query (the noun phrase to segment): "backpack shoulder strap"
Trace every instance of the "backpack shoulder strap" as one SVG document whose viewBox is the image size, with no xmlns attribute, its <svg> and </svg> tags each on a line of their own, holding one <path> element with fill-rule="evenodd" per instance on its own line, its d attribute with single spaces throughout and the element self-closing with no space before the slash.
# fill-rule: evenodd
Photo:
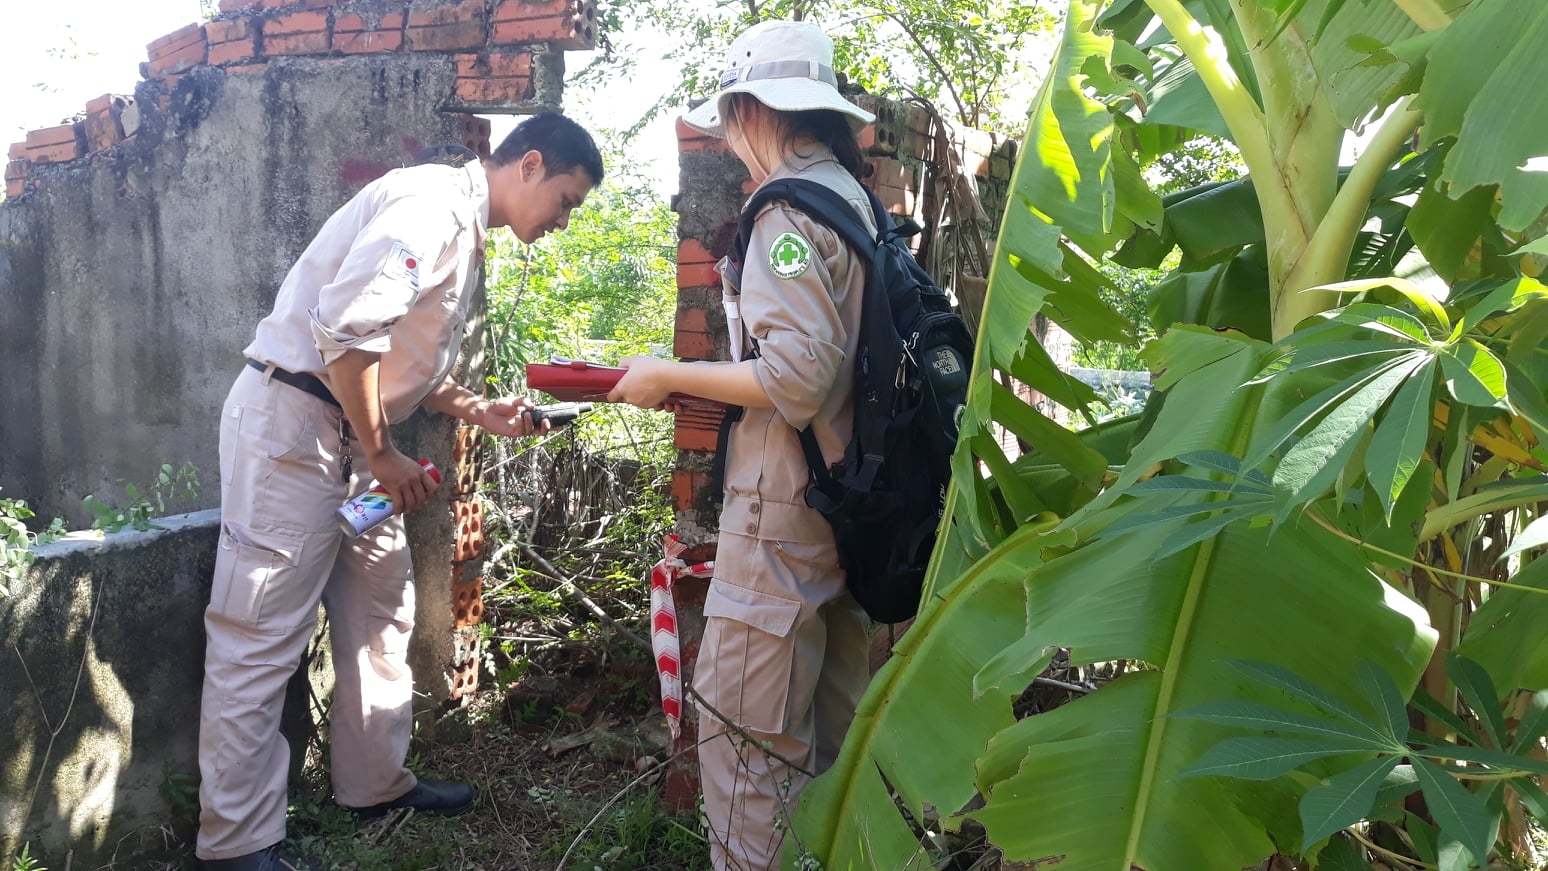
<svg viewBox="0 0 1548 871">
<path fill-rule="evenodd" d="M 786 178 L 767 183 L 754 194 L 742 212 L 739 228 L 738 244 L 743 253 L 750 238 L 752 225 L 758 213 L 771 201 L 782 200 L 831 229 L 855 250 L 869 257 L 877 246 L 878 236 L 866 226 L 849 201 L 828 186 L 803 178 Z M 891 228 L 890 220 L 882 221 L 885 213 L 875 195 L 862 187 L 872 204 L 873 214 L 878 220 L 878 232 Z"/>
</svg>

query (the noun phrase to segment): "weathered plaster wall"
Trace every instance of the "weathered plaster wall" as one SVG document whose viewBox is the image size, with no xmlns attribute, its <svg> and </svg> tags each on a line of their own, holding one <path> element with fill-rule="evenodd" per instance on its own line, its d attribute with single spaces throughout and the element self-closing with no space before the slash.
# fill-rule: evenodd
<svg viewBox="0 0 1548 871">
<path fill-rule="evenodd" d="M 111 157 L 54 169 L 36 189 L 0 208 L 0 443 L 0 484 L 8 496 L 25 497 L 41 516 L 59 515 L 79 525 L 83 495 L 119 496 L 116 479 L 145 480 L 160 461 L 192 461 L 203 473 L 202 508 L 218 503 L 215 421 L 257 321 L 266 313 L 287 269 L 328 215 L 367 181 L 407 161 L 425 146 L 463 141 L 464 116 L 441 111 L 456 82 L 455 61 L 448 55 L 406 54 L 333 59 L 281 58 L 239 75 L 205 66 L 179 78 L 166 111 L 143 110 L 137 134 Z"/>
<path fill-rule="evenodd" d="M 146 481 L 162 461 L 195 463 L 203 483 L 198 508 L 218 505 L 218 412 L 258 320 L 267 313 L 286 270 L 328 216 L 361 186 L 433 145 L 461 143 L 487 154 L 489 125 L 472 112 L 528 113 L 560 107 L 564 50 L 591 48 L 595 37 L 595 0 L 351 0 L 221 0 L 219 19 L 181 29 L 151 43 L 136 94 L 93 99 L 81 120 L 34 132 L 10 148 L 0 213 L 0 487 L 8 498 L 26 498 L 42 518 L 58 515 L 80 527 L 84 495 L 122 500 L 118 479 Z M 172 811 L 160 789 L 168 772 L 193 773 L 206 605 L 218 523 L 212 512 L 195 526 L 149 540 L 112 538 L 110 547 L 45 559 L 18 596 L 0 603 L 0 857 L 28 839 L 51 868 L 129 858 L 147 846 L 124 835 L 169 821 Z M 477 489 L 477 439 L 447 418 L 420 413 L 395 429 L 395 439 L 409 455 L 431 457 L 450 475 L 435 501 L 409 519 L 417 585 L 416 631 L 410 654 L 421 716 L 476 688 L 482 534 Z M 475 315 L 459 373 L 467 384 L 482 384 L 482 320 Z M 79 694 L 73 672 L 84 661 Z M 34 682 L 12 659 L 26 660 Z"/>
<path fill-rule="evenodd" d="M 108 539 L 63 541 L 41 546 L 32 572 L 0 606 L 0 759 L 0 856 L 8 856 L 23 842 L 48 867 L 63 867 L 67 851 L 81 868 L 105 862 L 120 839 L 171 822 L 174 815 L 162 787 L 171 775 L 196 775 L 197 728 L 203 656 L 202 611 L 207 600 L 218 526 L 218 511 L 161 520 L 161 528 L 146 532 L 123 532 Z M 129 843 L 125 859 L 139 852 Z"/>
</svg>

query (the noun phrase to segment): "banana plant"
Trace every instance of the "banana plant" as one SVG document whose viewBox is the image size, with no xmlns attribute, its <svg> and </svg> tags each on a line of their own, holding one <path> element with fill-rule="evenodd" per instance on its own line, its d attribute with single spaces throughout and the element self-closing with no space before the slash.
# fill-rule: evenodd
<svg viewBox="0 0 1548 871">
<path fill-rule="evenodd" d="M 921 612 L 871 686 L 835 766 L 803 791 L 785 854 L 831 870 L 936 868 L 940 833 L 976 820 L 1008 860 L 1104 871 L 1246 868 L 1282 851 L 1341 868 L 1386 853 L 1458 870 L 1521 844 L 1471 745 L 1458 765 L 1401 764 L 1410 701 L 1432 749 L 1500 711 L 1540 708 L 1548 667 L 1538 636 L 1548 611 L 1542 506 L 1548 503 L 1548 290 L 1536 280 L 1548 255 L 1548 146 L 1531 120 L 1548 116 L 1548 68 L 1531 59 L 1548 34 L 1548 5 L 1492 0 L 1069 0 L 1063 36 L 1031 115 L 995 251 L 951 493 Z M 1061 372 L 1028 330 L 1042 314 L 1083 342 L 1133 341 L 1138 330 L 1101 299 L 1112 266 L 1169 267 L 1149 296 L 1155 338 L 1141 351 L 1157 388 L 1140 416 L 1092 425 L 1094 394 Z M 1229 138 L 1249 171 L 1246 179 L 1158 197 L 1146 168 L 1199 134 Z M 1017 719 L 1013 703 L 1060 650 L 1074 665 L 1123 661 L 1125 672 L 1093 693 L 1053 710 Z M 1431 778 L 1429 814 L 1382 815 L 1379 771 Z M 1026 384 L 1091 424 L 1074 432 L 1048 421 L 1015 386 Z M 1380 818 L 1405 832 L 1395 843 L 1340 831 Z M 1452 650 L 1475 663 L 1460 694 Z M 1338 814 L 1303 815 L 1332 796 L 1343 802 Z M 1468 794 L 1465 817 L 1434 805 Z M 1537 739 L 1480 751 L 1530 753 Z M 1358 158 L 1341 166 L 1345 143 L 1358 143 Z"/>
</svg>

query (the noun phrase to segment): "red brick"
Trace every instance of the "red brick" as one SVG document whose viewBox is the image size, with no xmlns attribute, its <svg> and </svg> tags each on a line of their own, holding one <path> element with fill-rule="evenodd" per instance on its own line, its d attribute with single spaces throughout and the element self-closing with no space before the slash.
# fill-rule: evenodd
<svg viewBox="0 0 1548 871">
<path fill-rule="evenodd" d="M 333 40 L 333 50 L 348 54 L 378 53 L 398 51 L 403 45 L 403 33 L 395 31 L 375 31 L 373 32 L 357 32 L 335 33 Z"/>
<path fill-rule="evenodd" d="M 707 287 L 719 287 L 721 283 L 721 277 L 715 270 L 713 263 L 696 263 L 679 261 L 677 268 L 677 287 L 682 288 Z"/>
<path fill-rule="evenodd" d="M 885 157 L 868 157 L 865 162 L 869 169 L 865 174 L 865 182 L 869 185 L 892 185 L 897 186 L 912 185 L 913 174 L 909 167 L 900 161 Z"/>
<path fill-rule="evenodd" d="M 232 13 L 261 6 L 263 0 L 220 0 L 219 9 L 221 13 Z"/>
<path fill-rule="evenodd" d="M 158 56 L 173 52 L 197 41 L 202 42 L 203 38 L 201 24 L 194 23 L 185 26 L 173 32 L 156 39 L 147 45 L 147 51 L 150 59 L 154 61 Z"/>
<path fill-rule="evenodd" d="M 28 161 L 23 159 L 13 160 L 8 162 L 5 169 L 4 177 L 6 181 L 20 180 L 27 177 L 30 165 Z"/>
<path fill-rule="evenodd" d="M 368 19 L 359 13 L 339 13 L 335 19 L 335 32 L 402 31 L 406 18 L 406 11 L 398 10 L 385 13 L 374 19 Z"/>
<path fill-rule="evenodd" d="M 705 333 L 697 333 L 680 331 L 674 333 L 673 342 L 673 354 L 680 358 L 695 360 L 712 360 L 717 359 L 718 353 L 713 338 Z"/>
<path fill-rule="evenodd" d="M 674 470 L 672 474 L 671 492 L 678 510 L 689 510 L 696 506 L 698 493 L 705 485 L 707 478 L 705 474 L 679 470 Z"/>
<path fill-rule="evenodd" d="M 956 155 L 963 172 L 981 178 L 988 178 L 990 163 L 990 158 L 970 151 L 962 151 L 958 150 Z"/>
<path fill-rule="evenodd" d="M 254 25 L 255 19 L 247 17 L 210 21 L 205 26 L 205 39 L 211 45 L 249 38 L 256 34 L 257 29 Z"/>
<path fill-rule="evenodd" d="M 211 65 L 221 65 L 252 60 L 259 57 L 260 53 L 258 49 L 256 37 L 236 40 L 211 45 L 208 52 L 207 63 Z"/>
<path fill-rule="evenodd" d="M 84 123 L 84 131 L 88 152 L 97 152 L 115 145 L 124 138 L 124 132 L 120 122 L 120 116 L 126 101 L 121 97 L 106 95 L 88 103 L 89 113 Z M 93 110 L 93 106 L 101 107 Z"/>
<path fill-rule="evenodd" d="M 487 157 L 490 153 L 490 138 L 492 130 L 491 122 L 486 118 L 482 118 L 473 114 L 463 114 L 461 118 L 462 122 L 462 143 L 482 158 Z"/>
<path fill-rule="evenodd" d="M 21 180 L 8 180 L 6 183 L 6 198 L 16 198 L 21 196 L 25 191 L 25 181 Z"/>
<path fill-rule="evenodd" d="M 263 53 L 270 56 L 326 53 L 330 49 L 329 22 L 328 13 L 321 11 L 295 11 L 277 15 L 267 20 L 263 26 Z"/>
<path fill-rule="evenodd" d="M 45 146 L 29 149 L 28 156 L 33 163 L 58 163 L 67 162 L 79 158 L 83 152 L 82 146 L 76 142 L 71 142 Z"/>
<path fill-rule="evenodd" d="M 689 126 L 682 117 L 678 117 L 675 123 L 676 135 L 679 142 L 691 140 L 710 139 L 715 139 L 709 135 Z"/>
<path fill-rule="evenodd" d="M 679 139 L 678 147 L 679 153 L 684 153 L 696 151 L 715 151 L 726 152 L 730 150 L 726 140 L 708 135 L 699 138 L 689 139 Z"/>
<path fill-rule="evenodd" d="M 678 310 L 675 317 L 675 329 L 682 331 L 708 333 L 709 329 L 706 310 L 696 307 L 685 307 Z"/>
<path fill-rule="evenodd" d="M 719 260 L 699 242 L 692 238 L 680 241 L 676 259 L 679 264 L 690 263 L 715 263 Z"/>
<path fill-rule="evenodd" d="M 154 57 L 149 61 L 148 72 L 150 77 L 161 78 L 186 72 L 196 66 L 206 63 L 207 55 L 207 47 L 201 38 L 196 42 L 190 43 L 177 50 Z"/>
<path fill-rule="evenodd" d="M 546 43 L 555 48 L 578 51 L 590 50 L 595 47 L 595 22 L 579 19 L 573 15 L 499 22 L 494 23 L 491 42 L 496 45 L 524 44 L 538 42 Z"/>
<path fill-rule="evenodd" d="M 872 188 L 888 213 L 896 215 L 914 215 L 916 204 L 916 198 L 913 191 L 890 185 L 880 185 Z"/>
<path fill-rule="evenodd" d="M 530 77 L 515 77 L 511 78 L 458 78 L 455 84 L 455 95 L 459 101 L 472 104 L 501 105 L 530 99 L 534 92 Z"/>
<path fill-rule="evenodd" d="M 527 52 L 511 52 L 509 53 L 477 54 L 459 54 L 455 56 L 458 77 L 519 77 L 531 75 L 532 55 Z"/>
<path fill-rule="evenodd" d="M 410 13 L 407 23 L 410 28 L 438 26 L 467 22 L 483 22 L 485 9 L 483 0 L 462 0 L 462 2 L 446 3 L 424 12 L 414 11 Z"/>
<path fill-rule="evenodd" d="M 417 27 L 411 24 L 406 29 L 405 40 L 410 50 L 423 51 L 452 51 L 482 48 L 486 41 L 483 21 L 466 21 L 452 24 Z"/>
<path fill-rule="evenodd" d="M 523 2 L 523 0 L 499 0 L 494 7 L 491 20 L 496 22 L 534 19 L 575 14 L 578 10 L 576 0 L 538 0 L 538 2 Z"/>
<path fill-rule="evenodd" d="M 27 151 L 27 145 L 25 141 L 17 142 L 11 144 L 8 151 L 8 159 L 13 160 L 23 159 Z"/>
<path fill-rule="evenodd" d="M 696 308 L 685 308 L 678 311 L 674 328 L 674 356 L 698 360 L 709 360 L 716 359 L 718 355 L 715 340 L 711 335 L 704 310 Z"/>
<path fill-rule="evenodd" d="M 329 26 L 328 15 L 320 11 L 297 11 L 274 16 L 266 21 L 263 26 L 264 36 L 299 34 L 299 33 L 326 32 Z"/>
<path fill-rule="evenodd" d="M 29 151 L 41 147 L 55 145 L 67 142 L 74 142 L 78 138 L 79 132 L 75 124 L 67 124 L 29 131 L 26 136 L 26 145 Z"/>
<path fill-rule="evenodd" d="M 441 5 L 424 12 L 410 11 L 404 39 L 411 50 L 444 51 L 483 48 L 485 41 L 485 7 L 482 0 L 464 0 L 461 2 Z"/>
<path fill-rule="evenodd" d="M 680 424 L 674 428 L 674 446 L 681 450 L 691 450 L 712 451 L 716 449 L 718 438 L 718 431 L 698 428 L 687 428 Z"/>
<path fill-rule="evenodd" d="M 477 558 L 483 554 L 484 540 L 482 525 L 482 504 L 477 501 L 458 500 L 452 503 L 455 527 L 454 562 L 464 562 Z"/>
<path fill-rule="evenodd" d="M 285 55 L 292 56 L 325 53 L 330 50 L 329 34 L 324 31 L 271 36 L 265 36 L 263 53 L 269 57 Z"/>
</svg>

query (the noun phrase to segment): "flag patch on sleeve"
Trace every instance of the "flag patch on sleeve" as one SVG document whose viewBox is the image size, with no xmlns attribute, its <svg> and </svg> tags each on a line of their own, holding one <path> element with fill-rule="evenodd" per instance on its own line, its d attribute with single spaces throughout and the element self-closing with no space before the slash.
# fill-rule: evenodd
<svg viewBox="0 0 1548 871">
<path fill-rule="evenodd" d="M 387 277 L 404 282 L 416 293 L 420 290 L 419 276 L 422 260 L 402 243 L 395 243 L 387 260 L 383 273 Z"/>
</svg>

